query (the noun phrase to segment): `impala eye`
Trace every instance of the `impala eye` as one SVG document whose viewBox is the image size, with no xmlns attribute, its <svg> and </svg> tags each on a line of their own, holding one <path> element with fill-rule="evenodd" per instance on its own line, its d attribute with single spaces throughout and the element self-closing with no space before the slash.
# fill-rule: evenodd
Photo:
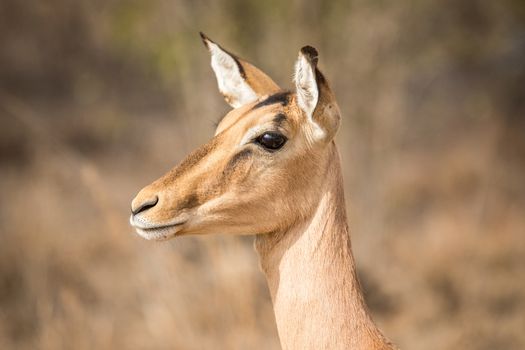
<svg viewBox="0 0 525 350">
<path fill-rule="evenodd" d="M 279 133 L 275 132 L 266 132 L 258 137 L 255 141 L 255 142 L 259 144 L 267 150 L 272 151 L 278 150 L 279 149 L 286 143 L 287 139 L 285 136 Z"/>
</svg>

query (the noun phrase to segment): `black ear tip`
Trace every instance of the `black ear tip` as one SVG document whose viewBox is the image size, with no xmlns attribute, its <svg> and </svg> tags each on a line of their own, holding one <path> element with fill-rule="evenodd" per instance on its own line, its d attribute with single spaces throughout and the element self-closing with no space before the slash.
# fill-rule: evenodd
<svg viewBox="0 0 525 350">
<path fill-rule="evenodd" d="M 213 42 L 208 36 L 201 31 L 199 33 L 202 40 L 205 46 L 208 47 L 208 44 L 209 42 Z"/>
<path fill-rule="evenodd" d="M 314 47 L 310 46 L 303 46 L 300 51 L 309 61 L 315 65 L 317 65 L 318 59 L 318 52 Z"/>
</svg>

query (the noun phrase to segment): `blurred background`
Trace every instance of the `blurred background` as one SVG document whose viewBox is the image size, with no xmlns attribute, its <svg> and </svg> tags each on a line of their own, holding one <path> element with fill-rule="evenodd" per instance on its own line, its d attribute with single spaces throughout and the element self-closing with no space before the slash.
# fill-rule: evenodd
<svg viewBox="0 0 525 350">
<path fill-rule="evenodd" d="M 525 349 L 525 3 L 519 0 L 303 1 L 75 0 L 24 1 L 0 0 L 0 349 L 279 349 L 267 284 L 259 268 L 251 237 L 212 236 L 186 237 L 163 243 L 143 242 L 128 225 L 130 202 L 138 190 L 160 176 L 213 135 L 215 124 L 229 109 L 218 92 L 207 53 L 198 36 L 199 30 L 269 73 L 283 88 L 290 88 L 293 65 L 300 47 L 309 43 L 320 50 L 320 66 L 335 90 L 344 118 L 337 140 L 342 155 L 352 240 L 360 276 L 372 314 L 386 334 L 403 349 Z"/>
</svg>

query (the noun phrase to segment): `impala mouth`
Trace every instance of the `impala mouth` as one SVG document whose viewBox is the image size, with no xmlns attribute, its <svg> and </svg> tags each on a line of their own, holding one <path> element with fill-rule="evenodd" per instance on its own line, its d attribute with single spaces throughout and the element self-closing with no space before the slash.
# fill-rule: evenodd
<svg viewBox="0 0 525 350">
<path fill-rule="evenodd" d="M 135 229 L 138 235 L 145 239 L 150 240 L 154 240 L 161 241 L 169 239 L 176 236 L 182 226 L 185 222 L 180 222 L 162 225 L 155 226 L 151 225 L 145 225 L 141 221 L 137 221 L 132 215 L 130 218 L 130 223 Z"/>
</svg>

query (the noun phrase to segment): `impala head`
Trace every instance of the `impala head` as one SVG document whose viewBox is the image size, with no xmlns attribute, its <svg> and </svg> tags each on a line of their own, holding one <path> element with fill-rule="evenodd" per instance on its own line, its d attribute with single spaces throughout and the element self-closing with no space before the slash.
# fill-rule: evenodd
<svg viewBox="0 0 525 350">
<path fill-rule="evenodd" d="M 318 200 L 318 188 L 325 175 L 327 157 L 340 121 L 340 112 L 328 83 L 317 68 L 317 50 L 308 46 L 301 49 L 295 65 L 295 92 L 284 91 L 262 71 L 225 50 L 202 34 L 203 40 L 211 55 L 211 65 L 215 73 L 220 91 L 233 108 L 218 124 L 215 135 L 210 141 L 187 156 L 181 163 L 159 179 L 142 189 L 132 202 L 131 224 L 143 238 L 160 240 L 170 238 L 176 235 L 218 233 L 257 234 L 274 232 L 285 228 L 308 214 Z"/>
</svg>

